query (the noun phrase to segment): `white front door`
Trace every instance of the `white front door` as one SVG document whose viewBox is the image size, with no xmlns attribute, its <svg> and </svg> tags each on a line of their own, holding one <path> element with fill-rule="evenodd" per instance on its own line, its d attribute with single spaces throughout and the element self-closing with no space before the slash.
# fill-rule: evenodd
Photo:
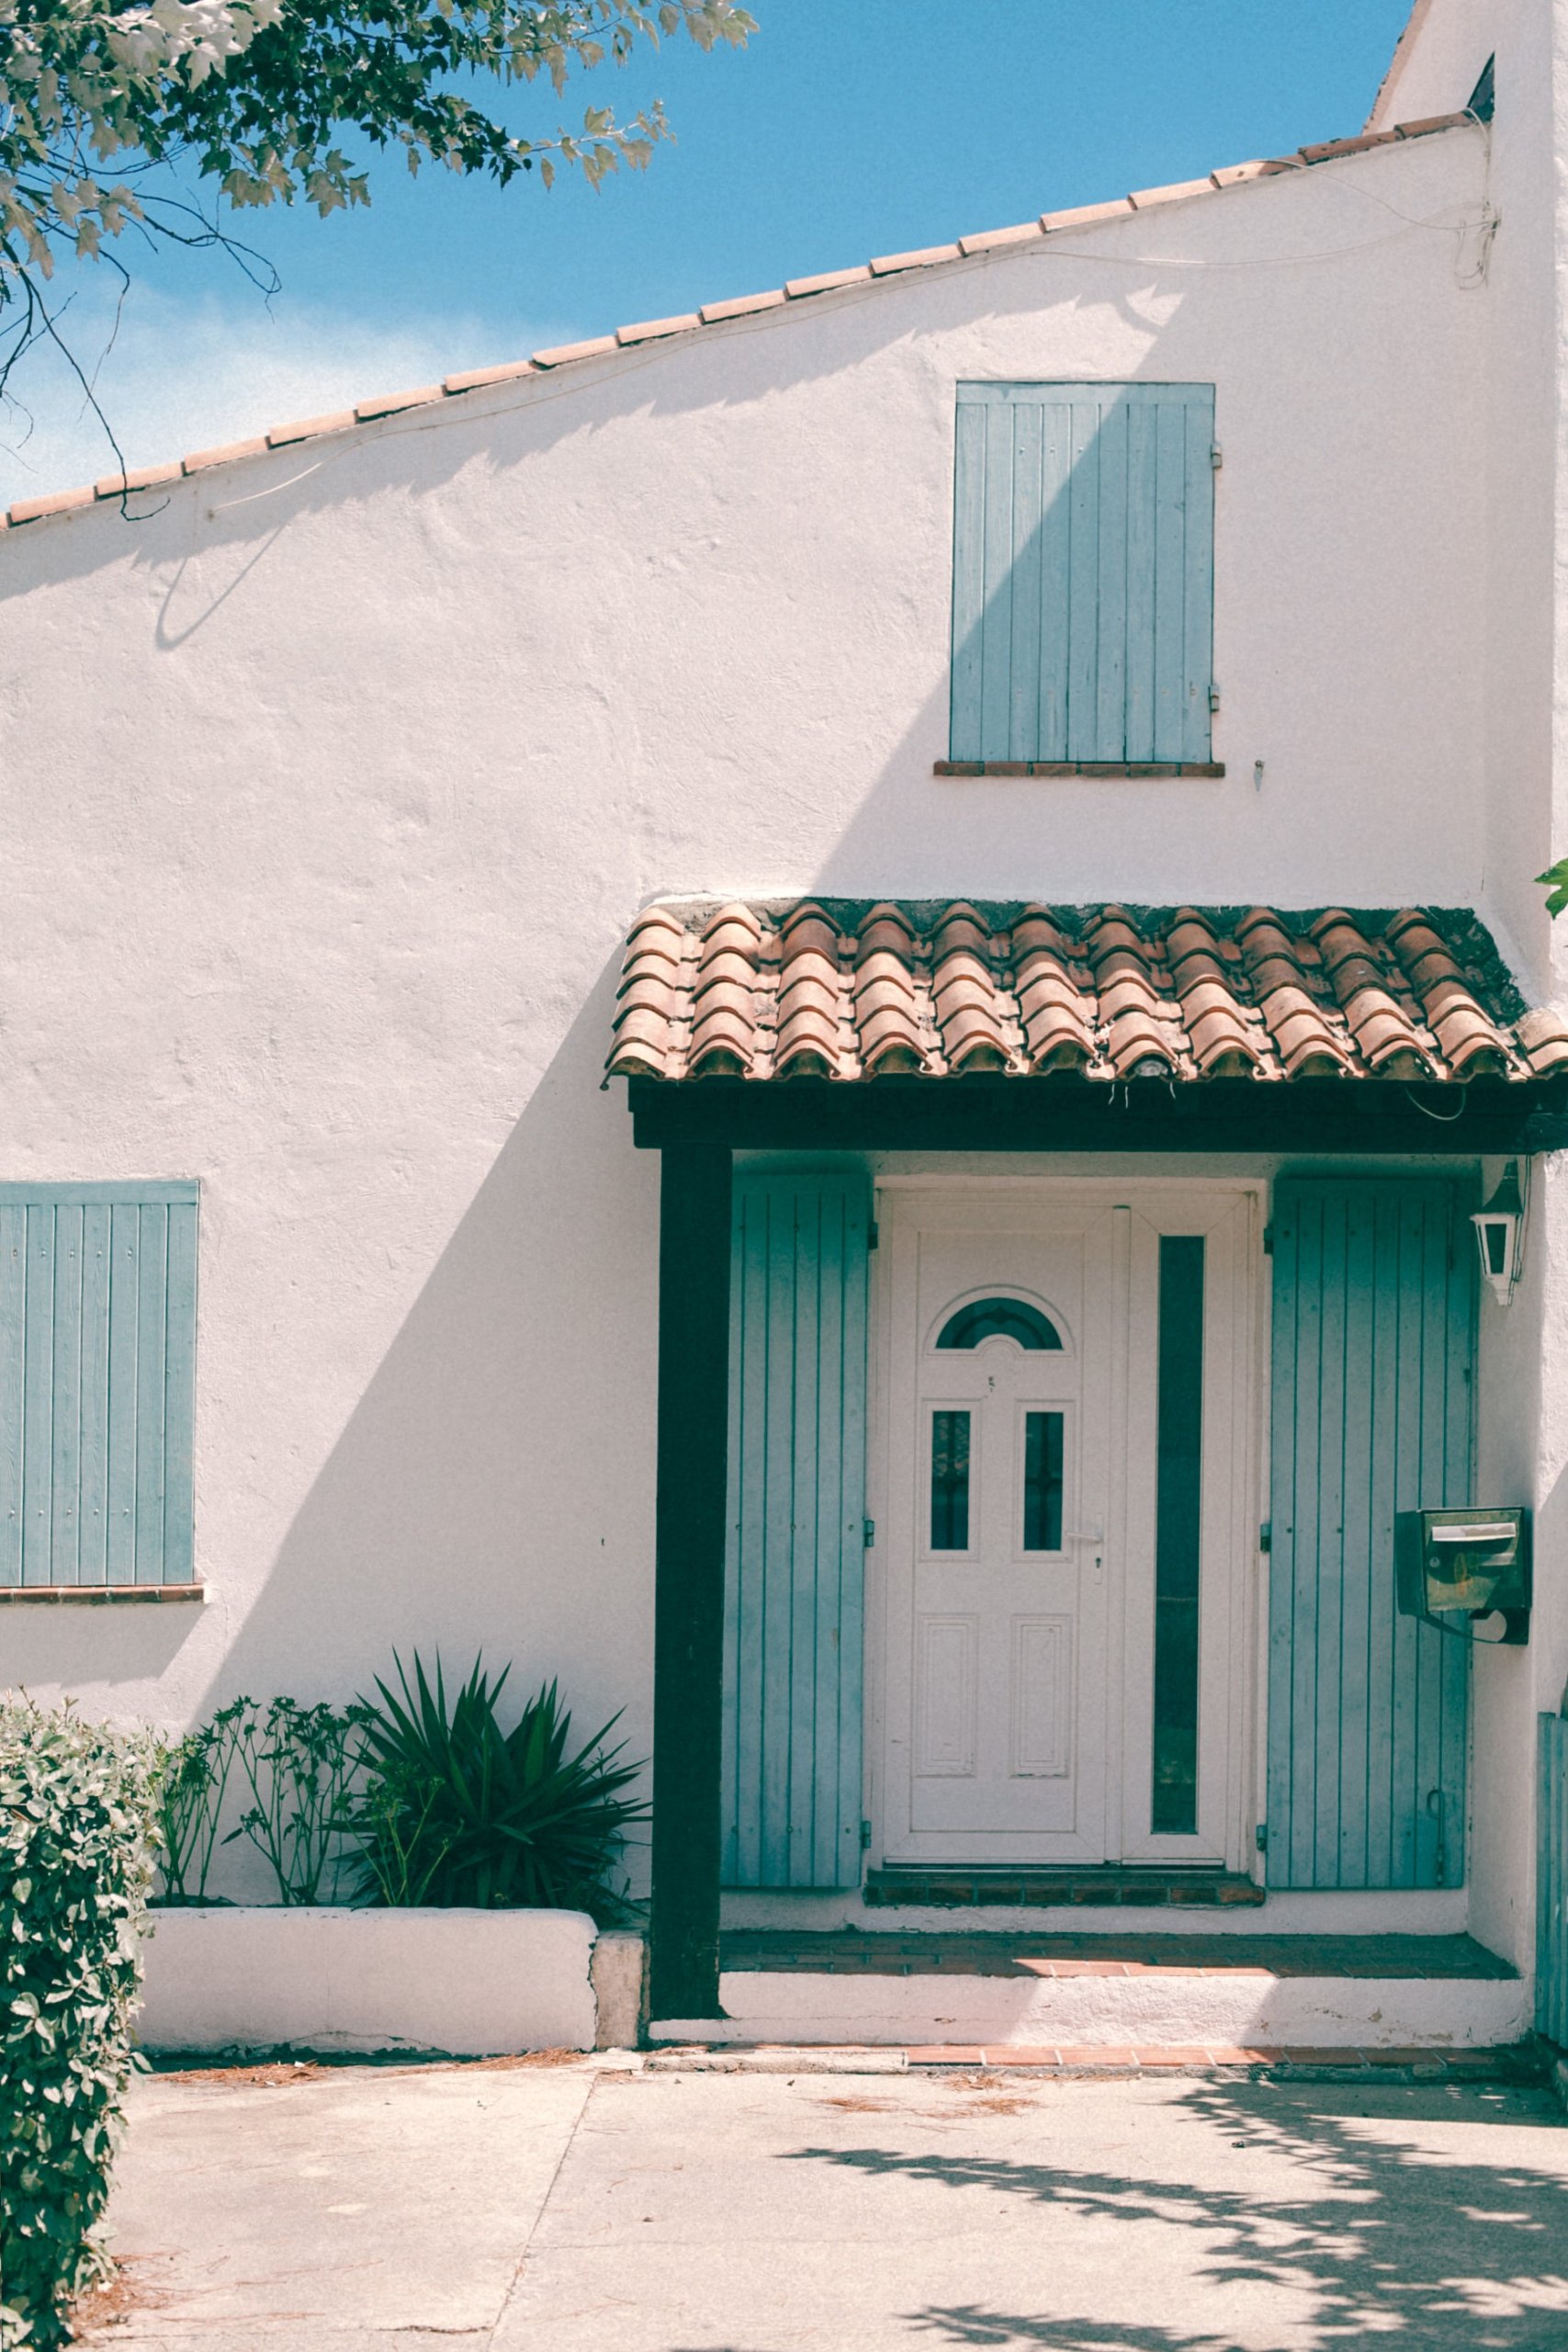
<svg viewBox="0 0 1568 2352">
<path fill-rule="evenodd" d="M 1024 1187 L 964 1193 L 890 1190 L 884 1194 L 886 1491 L 879 1548 L 886 1644 L 881 1844 L 889 1860 L 1089 1865 L 1109 1860 L 1240 1860 L 1240 1656 L 1247 1610 L 1249 1403 L 1245 1389 L 1252 1196 L 1183 1190 L 1138 1201 L 1100 1187 Z"/>
</svg>

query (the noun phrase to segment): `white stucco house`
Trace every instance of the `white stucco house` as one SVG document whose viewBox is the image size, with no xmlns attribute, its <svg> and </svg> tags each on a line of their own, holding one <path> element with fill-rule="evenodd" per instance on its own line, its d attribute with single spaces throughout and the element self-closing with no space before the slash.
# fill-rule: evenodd
<svg viewBox="0 0 1568 2352">
<path fill-rule="evenodd" d="M 1568 849 L 1563 0 L 1419 0 L 1364 134 L 658 320 L 88 488 L 12 507 L 0 540 L 0 1680 L 179 1725 L 241 1690 L 344 1699 L 410 1651 L 557 1676 L 585 1724 L 613 1713 L 652 1768 L 652 2013 L 690 2025 L 728 2009 L 757 2030 L 813 2018 L 759 1983 L 807 1936 L 969 1928 L 1428 1939 L 1437 1992 L 1397 2039 L 1463 2037 L 1440 1951 L 1494 1954 L 1524 2029 L 1538 1961 L 1538 1842 L 1568 1659 L 1568 975 L 1534 876 Z M 1395 1600 L 1396 1512 L 1531 1513 L 1536 1585 L 1529 1614 L 1405 1614 Z M 1524 1215 L 1485 1284 L 1470 1218 L 1514 1170 Z M 890 1980 L 863 1974 L 833 2030 L 892 2033 Z"/>
</svg>

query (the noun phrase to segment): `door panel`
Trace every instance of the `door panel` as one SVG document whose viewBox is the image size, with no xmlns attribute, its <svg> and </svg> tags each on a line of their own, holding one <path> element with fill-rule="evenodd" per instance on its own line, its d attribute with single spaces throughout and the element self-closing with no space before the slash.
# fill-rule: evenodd
<svg viewBox="0 0 1568 2352">
<path fill-rule="evenodd" d="M 1395 1611 L 1392 1528 L 1395 1510 L 1470 1501 L 1475 1279 L 1465 1202 L 1450 1178 L 1282 1181 L 1274 1205 L 1268 1881 L 1279 1888 L 1374 1888 L 1452 1886 L 1463 1881 L 1469 1645 Z"/>
<path fill-rule="evenodd" d="M 1134 1204 L 1088 1184 L 991 1194 L 885 1193 L 886 1498 L 879 1549 L 886 1647 L 883 1761 L 875 1804 L 887 1858 L 952 1863 L 1093 1863 L 1115 1858 L 1242 1863 L 1248 1577 L 1256 1554 L 1254 1281 L 1257 1196 L 1232 1189 L 1144 1188 Z M 1156 1814 L 1156 1769 L 1181 1786 Z M 1156 1679 L 1168 1731 L 1156 1766 Z"/>
<path fill-rule="evenodd" d="M 1080 1207 L 1052 1227 L 1031 1203 L 1021 1226 L 923 1231 L 904 1211 L 894 1212 L 891 1258 L 898 1335 L 890 1401 L 894 1464 L 886 1531 L 896 1628 L 889 1659 L 891 1851 L 959 1859 L 1100 1859 L 1102 1848 L 1104 1589 L 1098 1547 L 1083 1540 L 1087 1482 L 1100 1472 L 1085 1464 L 1082 1340 L 1106 1253 L 1090 1230 L 1103 1216 Z"/>
<path fill-rule="evenodd" d="M 723 1747 L 724 1883 L 728 1886 L 829 1888 L 859 1883 L 863 1804 L 862 1709 L 868 1195 L 856 1175 L 739 1172 L 735 1181 L 732 1271 L 729 1476 L 730 1526 L 726 1584 Z"/>
</svg>

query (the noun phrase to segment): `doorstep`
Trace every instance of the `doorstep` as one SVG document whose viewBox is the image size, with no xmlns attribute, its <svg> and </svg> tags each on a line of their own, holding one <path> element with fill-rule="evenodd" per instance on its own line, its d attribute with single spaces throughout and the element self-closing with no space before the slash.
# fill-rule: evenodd
<svg viewBox="0 0 1568 2352">
<path fill-rule="evenodd" d="M 1216 1868 L 1105 1865 L 1084 1869 L 935 1868 L 908 1864 L 885 1864 L 867 1872 L 863 1897 L 867 1906 L 920 1905 L 966 1907 L 1002 1905 L 1035 1908 L 1125 1906 L 1261 1906 L 1266 1901 L 1266 1889 L 1246 1875 Z"/>
<path fill-rule="evenodd" d="M 1511 1965 L 1465 1934 L 1233 1934 L 1218 1939 L 1213 1933 L 1077 1931 L 1012 1934 L 1005 1930 L 887 1931 L 851 1928 L 829 1930 L 728 1929 L 721 1935 L 721 1971 L 891 1975 L 931 1974 L 1033 1976 L 1165 1974 L 1308 1976 L 1510 1980 L 1517 1974 Z"/>
<path fill-rule="evenodd" d="M 733 1931 L 722 1938 L 718 2018 L 655 2020 L 650 2041 L 737 2046 L 1022 2049 L 1321 2050 L 1422 2049 L 1445 2052 L 1513 2044 L 1529 2030 L 1528 1988 L 1508 1964 L 1465 1936 L 1290 1937 L 1127 1935 L 872 1934 L 853 1929 L 832 1932 Z"/>
<path fill-rule="evenodd" d="M 642 2060 L 643 2072 L 783 2075 L 970 2075 L 977 2071 L 1034 2078 L 1110 2079 L 1188 2077 L 1378 2084 L 1493 2083 L 1516 2085 L 1540 2082 L 1546 2073 L 1540 2053 L 1527 2043 L 1446 2052 L 1422 2047 L 1250 2047 L 1227 2045 L 1055 2046 L 1026 2048 L 1005 2044 L 916 2047 L 692 2044 L 655 2049 Z"/>
</svg>

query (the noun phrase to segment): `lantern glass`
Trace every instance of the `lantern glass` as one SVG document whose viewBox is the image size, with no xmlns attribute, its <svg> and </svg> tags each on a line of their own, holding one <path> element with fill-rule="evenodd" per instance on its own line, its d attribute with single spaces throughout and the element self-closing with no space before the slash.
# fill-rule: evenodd
<svg viewBox="0 0 1568 2352">
<path fill-rule="evenodd" d="M 1483 1275 L 1500 1304 L 1508 1305 L 1520 1265 L 1523 1212 L 1516 1163 L 1510 1161 L 1489 1203 L 1472 1216 Z"/>
</svg>

